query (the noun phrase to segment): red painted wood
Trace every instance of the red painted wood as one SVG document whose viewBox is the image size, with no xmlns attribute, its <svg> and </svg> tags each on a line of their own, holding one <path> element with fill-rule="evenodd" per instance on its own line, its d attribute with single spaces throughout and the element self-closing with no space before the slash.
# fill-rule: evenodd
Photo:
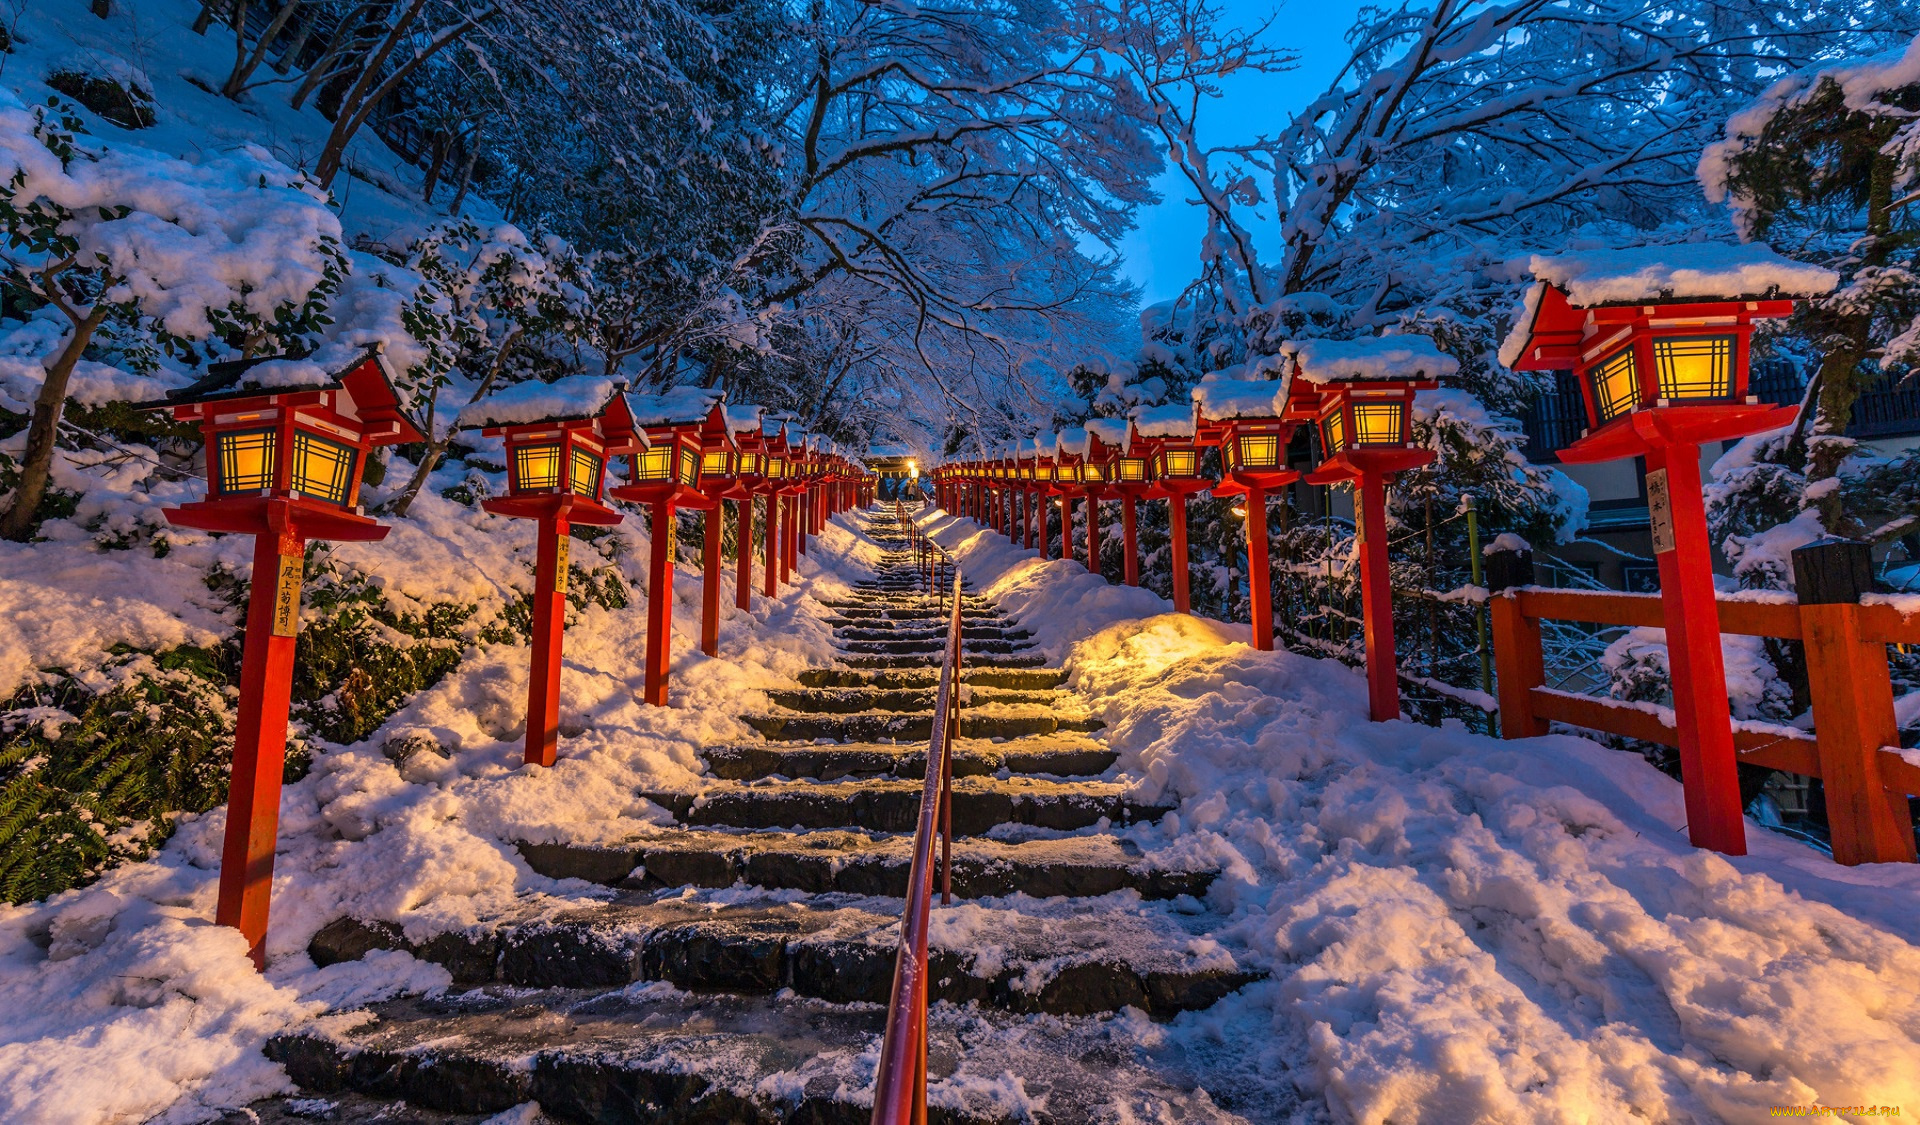
<svg viewBox="0 0 1920 1125">
<path fill-rule="evenodd" d="M 537 524 L 536 589 L 533 597 L 530 668 L 524 762 L 550 767 L 556 764 L 560 678 L 563 655 L 566 599 L 559 571 L 560 542 L 568 536 L 571 524 L 563 514 L 552 513 L 542 516 Z"/>
<path fill-rule="evenodd" d="M 670 502 L 654 502 L 650 507 L 652 527 L 650 547 L 644 694 L 644 702 L 656 706 L 667 706 L 671 640 L 675 535 L 674 505 Z"/>
<path fill-rule="evenodd" d="M 735 501 L 736 545 L 737 570 L 735 604 L 741 611 L 750 611 L 751 601 L 754 542 L 754 500 L 750 494 Z"/>
<path fill-rule="evenodd" d="M 296 636 L 275 636 L 272 628 L 279 559 L 303 556 L 305 539 L 291 528 L 283 532 L 267 531 L 255 535 L 254 576 L 250 592 L 229 796 L 215 922 L 239 929 L 246 938 L 252 960 L 258 968 L 265 969 L 264 942 L 267 930 Z"/>
<path fill-rule="evenodd" d="M 1087 516 L 1087 533 L 1086 537 L 1087 565 L 1088 570 L 1096 575 L 1101 573 L 1101 520 L 1098 499 L 1090 497 L 1086 502 Z"/>
<path fill-rule="evenodd" d="M 720 615 L 724 511 L 722 502 L 716 500 L 714 506 L 703 514 L 703 567 L 702 628 L 701 647 L 704 654 L 711 656 L 717 655 L 717 636 Z"/>
<path fill-rule="evenodd" d="M 1844 864 L 1915 861 L 1914 835 L 1904 792 L 1888 792 L 1880 768 L 1881 748 L 1900 746 L 1885 644 L 1863 639 L 1857 605 L 1799 605 L 1804 633 L 1817 745 L 1836 862 Z"/>
<path fill-rule="evenodd" d="M 1548 731 L 1547 721 L 1533 712 L 1531 692 L 1544 684 L 1544 654 L 1540 619 L 1529 614 L 1524 598 L 1531 592 L 1508 590 L 1489 599 L 1491 642 L 1495 662 L 1500 734 L 1504 740 L 1545 735 Z"/>
<path fill-rule="evenodd" d="M 764 549 L 763 566 L 764 570 L 763 593 L 768 599 L 776 596 L 779 577 L 779 565 L 778 561 L 780 533 L 780 498 L 776 492 L 768 492 L 766 500 L 766 519 L 764 533 Z"/>
<path fill-rule="evenodd" d="M 1684 792 L 1690 838 L 1694 845 L 1733 855 L 1746 854 L 1745 836 L 1702 491 L 1697 445 L 1658 446 L 1648 453 L 1648 472 L 1666 470 L 1675 548 L 1657 553 Z"/>
<path fill-rule="evenodd" d="M 1258 651 L 1273 650 L 1273 615 L 1271 603 L 1270 556 L 1266 519 L 1266 494 L 1263 488 L 1248 486 L 1246 498 L 1246 533 L 1249 562 L 1250 610 L 1253 644 Z"/>
<path fill-rule="evenodd" d="M 1122 515 L 1124 584 L 1131 587 L 1139 587 L 1139 558 L 1137 532 L 1137 498 L 1129 491 L 1122 498 Z"/>
<path fill-rule="evenodd" d="M 1365 650 L 1370 716 L 1375 721 L 1397 720 L 1400 712 L 1385 513 L 1386 503 L 1383 474 L 1363 471 L 1354 481 L 1362 531 L 1361 574 Z"/>
<path fill-rule="evenodd" d="M 1191 613 L 1188 566 L 1186 496 L 1184 492 L 1175 491 L 1168 496 L 1171 537 L 1171 554 L 1173 602 L 1177 613 Z"/>
<path fill-rule="evenodd" d="M 1073 501 L 1071 495 L 1063 492 L 1058 498 L 1060 543 L 1061 550 L 1060 556 L 1063 561 L 1073 561 Z"/>
</svg>

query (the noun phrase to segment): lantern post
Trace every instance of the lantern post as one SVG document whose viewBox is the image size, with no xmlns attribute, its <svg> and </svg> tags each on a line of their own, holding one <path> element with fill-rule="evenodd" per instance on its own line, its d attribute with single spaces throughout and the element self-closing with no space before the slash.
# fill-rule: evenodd
<svg viewBox="0 0 1920 1125">
<path fill-rule="evenodd" d="M 762 487 L 763 477 L 762 407 L 754 405 L 726 406 L 727 429 L 735 447 L 733 482 L 725 495 L 734 501 L 736 538 L 736 571 L 735 604 L 742 611 L 750 611 L 755 542 L 754 519 L 754 498 Z"/>
<path fill-rule="evenodd" d="M 780 561 L 783 532 L 781 520 L 781 490 L 787 470 L 789 451 L 786 422 L 784 416 L 766 418 L 763 423 L 761 445 L 762 449 L 760 491 L 766 499 L 763 564 L 763 594 L 770 599 L 776 597 L 780 580 Z"/>
<path fill-rule="evenodd" d="M 676 507 L 706 508 L 711 500 L 700 488 L 702 434 L 719 402 L 720 392 L 697 387 L 682 387 L 657 395 L 630 399 L 637 438 L 621 451 L 629 455 L 628 482 L 609 490 L 614 498 L 648 504 L 651 524 L 646 652 L 643 700 L 651 706 L 667 706 L 671 648 L 674 564 L 676 553 Z"/>
<path fill-rule="evenodd" d="M 375 446 L 426 440 L 403 409 L 384 358 L 373 348 L 336 373 L 315 375 L 315 365 L 282 357 L 213 365 L 205 378 L 169 396 L 163 405 L 177 421 L 198 423 L 206 445 L 208 496 L 163 512 L 170 524 L 209 532 L 252 535 L 255 543 L 215 922 L 241 930 L 255 966 L 263 970 L 306 542 L 310 540 L 378 541 L 389 529 L 362 514 L 358 496 L 367 457 Z"/>
<path fill-rule="evenodd" d="M 1838 279 L 1831 271 L 1781 258 L 1762 245 L 1737 246 L 1704 244 L 1534 258 L 1526 309 L 1502 351 L 1502 360 L 1518 370 L 1573 369 L 1585 398 L 1589 427 L 1581 439 L 1560 452 L 1561 461 L 1580 464 L 1644 456 L 1652 539 L 1659 577 L 1689 836 L 1694 845 L 1733 855 L 1746 854 L 1746 844 L 1699 460 L 1701 444 L 1736 439 L 1793 424 L 1798 406 L 1770 406 L 1748 395 L 1753 321 L 1789 316 L 1797 299 L 1831 292 Z M 1897 832 L 1910 849 L 1910 829 L 1902 824 Z"/>
<path fill-rule="evenodd" d="M 1286 465 L 1287 448 L 1298 423 L 1281 417 L 1285 412 L 1285 384 L 1276 380 L 1215 380 L 1193 387 L 1192 395 L 1199 414 L 1201 442 L 1220 446 L 1223 480 L 1215 495 L 1245 494 L 1246 500 L 1246 534 L 1253 644 L 1258 651 L 1273 650 L 1273 611 L 1271 601 L 1270 549 L 1266 520 L 1266 494 L 1301 477 Z"/>
<path fill-rule="evenodd" d="M 1073 502 L 1081 493 L 1083 457 L 1071 451 L 1065 439 L 1066 434 L 1056 436 L 1052 493 L 1057 498 L 1059 511 L 1061 560 L 1069 562 L 1073 561 Z M 1077 436 L 1084 441 L 1085 430 L 1077 430 Z"/>
<path fill-rule="evenodd" d="M 557 759 L 560 689 L 572 525 L 614 526 L 624 518 L 602 502 L 609 445 L 631 443 L 634 432 L 625 397 L 610 380 L 578 376 L 550 384 L 532 381 L 514 385 L 461 410 L 457 425 L 503 440 L 507 465 L 507 495 L 483 500 L 482 508 L 495 515 L 536 520 L 537 535 L 524 762 L 551 768 Z"/>
<path fill-rule="evenodd" d="M 1116 487 L 1117 467 L 1128 432 L 1128 423 L 1112 418 L 1095 418 L 1085 422 L 1086 443 L 1081 473 L 1083 491 L 1087 498 L 1087 547 L 1089 572 L 1101 574 L 1102 522 L 1100 512 L 1100 501 L 1119 494 Z"/>
<path fill-rule="evenodd" d="M 1139 443 L 1148 457 L 1155 489 L 1169 501 L 1173 602 L 1177 612 L 1191 613 L 1186 506 L 1187 496 L 1212 489 L 1213 483 L 1200 473 L 1200 449 L 1196 442 L 1196 420 L 1190 404 L 1171 404 L 1157 407 L 1136 407 L 1131 415 L 1135 433 L 1144 440 Z"/>
<path fill-rule="evenodd" d="M 1360 542 L 1363 628 L 1371 719 L 1378 721 L 1397 719 L 1400 711 L 1386 520 L 1386 485 L 1395 474 L 1430 463 L 1435 454 L 1412 444 L 1411 409 L 1415 391 L 1437 387 L 1437 379 L 1455 373 L 1457 362 L 1439 352 L 1425 336 L 1397 336 L 1340 341 L 1316 340 L 1288 343 L 1283 349 L 1293 362 L 1287 404 L 1292 415 L 1316 419 L 1325 457 L 1319 467 L 1305 479 L 1313 484 L 1352 483 Z"/>
<path fill-rule="evenodd" d="M 1123 580 L 1126 585 L 1136 587 L 1140 585 L 1140 559 L 1137 529 L 1137 505 L 1139 500 L 1156 498 L 1162 495 L 1152 484 L 1150 458 L 1152 442 L 1140 436 L 1136 425 L 1130 421 L 1125 424 L 1124 436 L 1117 442 L 1118 456 L 1114 459 L 1112 474 L 1115 491 L 1120 495 L 1122 504 Z"/>
<path fill-rule="evenodd" d="M 1020 441 L 1018 456 L 1020 502 L 1019 507 L 1020 517 L 1019 524 L 1026 549 L 1031 550 L 1035 548 L 1035 524 L 1034 517 L 1036 480 L 1039 453 L 1037 446 L 1029 439 Z"/>
</svg>

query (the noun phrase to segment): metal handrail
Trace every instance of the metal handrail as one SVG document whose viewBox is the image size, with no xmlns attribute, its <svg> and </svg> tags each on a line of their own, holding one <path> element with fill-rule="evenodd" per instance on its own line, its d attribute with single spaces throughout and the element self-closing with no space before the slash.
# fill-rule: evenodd
<svg viewBox="0 0 1920 1125">
<path fill-rule="evenodd" d="M 927 1118 L 927 1075 L 929 932 L 935 858 L 934 843 L 936 832 L 941 839 L 940 864 L 942 904 L 951 904 L 952 748 L 957 728 L 959 674 L 961 655 L 961 574 L 954 566 L 946 645 L 935 703 L 921 807 L 917 825 L 886 1028 L 876 1076 L 872 1125 L 925 1125 Z"/>
</svg>

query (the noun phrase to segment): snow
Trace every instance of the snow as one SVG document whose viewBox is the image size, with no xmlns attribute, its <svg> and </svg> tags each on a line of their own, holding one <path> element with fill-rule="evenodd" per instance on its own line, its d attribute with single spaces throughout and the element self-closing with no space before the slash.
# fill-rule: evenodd
<svg viewBox="0 0 1920 1125">
<path fill-rule="evenodd" d="M 1158 598 L 1097 587 L 1072 563 L 1043 563 L 962 519 L 927 524 L 979 588 L 1023 606 L 1022 623 L 1068 654 L 1072 685 L 1104 721 L 1123 774 L 1142 798 L 1177 802 L 1177 812 L 1139 836 L 1156 844 L 1204 841 L 1234 856 L 1206 900 L 1220 942 L 1274 978 L 1164 1026 L 1169 1043 L 1213 1062 L 1205 1086 L 1290 1084 L 1325 1099 L 1335 1119 L 1363 1121 L 1731 1121 L 1764 1118 L 1772 1105 L 1920 1100 L 1920 871 L 1907 864 L 1845 869 L 1807 848 L 1750 825 L 1749 855 L 1730 859 L 1688 847 L 1679 785 L 1637 757 L 1568 735 L 1500 742 L 1458 727 L 1366 722 L 1360 675 L 1335 662 L 1249 648 L 1245 628 L 1165 612 Z M 1808 1033 L 1807 1011 L 1848 1011 Z"/>
<path fill-rule="evenodd" d="M 1494 537 L 1483 549 L 1485 554 L 1511 551 L 1516 552 L 1524 552 L 1531 551 L 1531 546 L 1523 537 L 1511 532 L 1502 532 Z"/>
<path fill-rule="evenodd" d="M 728 404 L 723 407 L 723 413 L 727 430 L 732 434 L 749 433 L 757 435 L 761 429 L 764 407 L 750 404 Z"/>
<path fill-rule="evenodd" d="M 1448 378 L 1458 371 L 1458 361 L 1441 352 L 1426 336 L 1402 335 L 1398 336 L 1363 337 L 1349 340 L 1316 339 L 1287 342 L 1282 351 L 1296 363 L 1295 376 L 1317 384 L 1358 380 L 1407 380 Z"/>
<path fill-rule="evenodd" d="M 1202 418 L 1211 422 L 1242 418 L 1278 418 L 1285 410 L 1286 382 L 1278 380 L 1237 380 L 1208 378 L 1192 388 L 1191 396 Z"/>
<path fill-rule="evenodd" d="M 720 404 L 723 394 L 722 390 L 686 384 L 654 395 L 630 395 L 629 402 L 636 425 L 645 426 L 694 424 L 704 422 L 715 406 Z"/>
<path fill-rule="evenodd" d="M 1108 446 L 1126 452 L 1130 452 L 1131 427 L 1126 419 L 1104 418 L 1091 418 L 1084 423 L 1086 430 Z"/>
<path fill-rule="evenodd" d="M 1746 299 L 1817 296 L 1831 291 L 1838 283 L 1838 275 L 1831 269 L 1787 259 L 1761 244 L 1693 243 L 1671 246 L 1654 246 L 1529 256 L 1525 269 L 1541 282 L 1561 288 L 1574 308 L 1672 299 Z"/>
<path fill-rule="evenodd" d="M 1195 436 L 1197 427 L 1192 408 L 1185 404 L 1174 403 L 1161 406 L 1147 406 L 1135 407 L 1131 413 L 1131 422 L 1143 438 L 1187 438 Z"/>
<path fill-rule="evenodd" d="M 623 382 L 599 376 L 575 375 L 548 382 L 529 380 L 512 384 L 462 408 L 456 417 L 456 428 L 469 429 L 497 426 L 520 425 L 556 420 L 598 417 L 624 386 Z"/>
<path fill-rule="evenodd" d="M 1089 447 L 1089 431 L 1086 427 L 1076 426 L 1058 431 L 1057 446 L 1061 453 L 1077 457 L 1086 457 Z"/>
</svg>

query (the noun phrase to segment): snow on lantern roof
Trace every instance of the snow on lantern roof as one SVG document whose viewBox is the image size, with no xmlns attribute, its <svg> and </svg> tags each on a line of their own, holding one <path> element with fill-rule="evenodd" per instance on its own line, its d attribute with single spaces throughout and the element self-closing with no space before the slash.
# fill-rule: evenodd
<svg viewBox="0 0 1920 1125">
<path fill-rule="evenodd" d="M 1087 421 L 1084 426 L 1090 434 L 1108 446 L 1128 453 L 1131 429 L 1126 419 L 1104 418 L 1094 418 Z"/>
<path fill-rule="evenodd" d="M 723 407 L 723 414 L 727 430 L 731 433 L 760 433 L 765 407 L 753 404 L 730 404 Z"/>
<path fill-rule="evenodd" d="M 1060 452 L 1067 455 L 1084 458 L 1088 454 L 1089 440 L 1089 432 L 1085 427 L 1076 426 L 1059 431 L 1057 438 L 1057 445 Z"/>
<path fill-rule="evenodd" d="M 1834 271 L 1783 257 L 1763 244 L 1737 244 L 1716 242 L 1573 252 L 1559 255 L 1531 255 L 1526 270 L 1538 281 L 1561 289 L 1575 308 L 1689 298 L 1723 300 L 1818 296 L 1832 291 L 1840 280 Z"/>
<path fill-rule="evenodd" d="M 455 428 L 469 429 L 599 417 L 624 387 L 624 382 L 600 376 L 574 375 L 548 383 L 532 380 L 511 385 L 461 409 L 455 419 Z"/>
<path fill-rule="evenodd" d="M 379 346 L 357 351 L 342 363 L 323 363 L 318 356 L 300 358 L 274 356 L 209 364 L 206 375 L 191 384 L 168 393 L 165 400 L 170 404 L 183 404 L 229 397 L 242 397 L 282 391 L 343 389 L 348 376 L 358 374 L 363 365 L 371 363 L 386 384 L 386 390 L 398 404 L 401 400 L 399 391 L 394 384 L 394 375 Z"/>
<path fill-rule="evenodd" d="M 678 386 L 657 394 L 629 396 L 634 425 L 643 427 L 680 426 L 704 423 L 715 407 L 721 403 L 724 393 L 721 389 L 696 386 Z"/>
<path fill-rule="evenodd" d="M 1056 434 L 1049 432 L 1044 432 L 1035 435 L 1032 440 L 1034 450 L 1039 457 L 1050 458 L 1057 456 L 1058 451 L 1058 439 Z"/>
<path fill-rule="evenodd" d="M 1192 388 L 1191 396 L 1202 417 L 1210 422 L 1241 418 L 1278 418 L 1284 412 L 1286 383 L 1278 380 L 1252 380 L 1208 379 Z"/>
<path fill-rule="evenodd" d="M 1182 403 L 1173 403 L 1160 406 L 1137 406 L 1131 413 L 1131 421 L 1142 437 L 1155 438 L 1192 438 L 1196 432 L 1196 423 L 1191 405 Z"/>
<path fill-rule="evenodd" d="M 1348 340 L 1316 339 L 1287 342 L 1281 349 L 1295 361 L 1295 377 L 1316 384 L 1379 380 L 1417 380 L 1442 378 L 1453 375 L 1458 369 L 1457 361 L 1437 349 L 1429 338 L 1417 334 L 1380 337 L 1364 337 Z"/>
</svg>

